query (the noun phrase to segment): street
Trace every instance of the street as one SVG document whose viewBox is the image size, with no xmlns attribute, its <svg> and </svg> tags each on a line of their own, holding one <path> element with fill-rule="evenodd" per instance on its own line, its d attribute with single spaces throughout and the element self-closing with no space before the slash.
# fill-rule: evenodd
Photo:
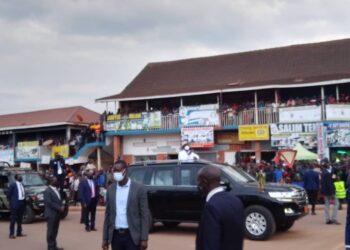
<svg viewBox="0 0 350 250">
<path fill-rule="evenodd" d="M 343 225 L 325 225 L 323 219 L 323 211 L 321 205 L 317 211 L 317 216 L 310 215 L 296 222 L 289 232 L 282 233 L 278 233 L 272 237 L 269 241 L 260 242 L 245 240 L 244 249 L 255 250 L 276 250 L 301 249 L 310 249 L 339 250 L 344 249 L 344 234 L 346 210 L 339 211 L 339 220 Z M 69 249 L 87 249 L 96 250 L 101 249 L 103 215 L 103 211 L 99 210 L 97 214 L 97 232 L 85 232 L 84 227 L 79 222 L 80 211 L 71 211 L 65 220 L 61 221 L 61 226 L 59 232 L 58 245 L 66 250 Z M 149 250 L 191 250 L 195 248 L 196 225 L 190 224 L 180 224 L 177 228 L 171 229 L 166 229 L 160 225 L 156 225 L 155 232 L 150 234 Z M 46 250 L 46 225 L 45 221 L 41 221 L 28 225 L 24 225 L 24 231 L 28 236 L 24 238 L 18 238 L 14 240 L 8 238 L 8 230 L 9 222 L 5 220 L 0 220 L 0 234 L 1 250 L 20 250 L 24 249 L 37 250 Z"/>
</svg>

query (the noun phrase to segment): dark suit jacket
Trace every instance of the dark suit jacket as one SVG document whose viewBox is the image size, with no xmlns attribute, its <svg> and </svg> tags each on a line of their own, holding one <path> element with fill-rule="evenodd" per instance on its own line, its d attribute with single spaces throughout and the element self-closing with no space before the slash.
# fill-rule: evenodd
<svg viewBox="0 0 350 250">
<path fill-rule="evenodd" d="M 330 173 L 326 170 L 323 170 L 321 178 L 321 193 L 326 196 L 331 196 L 335 194 L 335 189 L 332 178 L 332 173 Z"/>
<path fill-rule="evenodd" d="M 9 201 L 10 205 L 10 209 L 18 209 L 21 204 L 18 199 L 19 195 L 19 190 L 18 190 L 16 182 L 15 182 L 11 184 L 7 193 L 7 198 Z"/>
<path fill-rule="evenodd" d="M 234 195 L 228 192 L 221 192 L 216 194 L 205 204 L 198 230 L 196 242 L 196 250 L 239 250 L 243 249 L 244 227 L 244 215 L 243 206 L 240 200 Z"/>
<path fill-rule="evenodd" d="M 140 241 L 144 241 L 148 240 L 148 236 L 150 225 L 148 203 L 147 195 L 145 187 L 141 184 L 136 182 L 131 181 L 127 204 L 127 219 L 131 236 L 134 244 L 139 245 Z M 110 243 L 112 242 L 113 232 L 115 228 L 116 210 L 118 209 L 116 206 L 116 183 L 112 183 L 109 187 L 107 191 L 105 216 L 103 230 L 103 241 L 107 241 Z"/>
<path fill-rule="evenodd" d="M 58 164 L 59 162 L 62 169 L 62 174 L 65 175 L 65 163 L 63 159 L 54 159 L 50 161 L 50 166 L 53 170 L 53 175 L 57 177 L 58 175 Z"/>
<path fill-rule="evenodd" d="M 60 213 L 60 208 L 63 206 L 62 199 L 59 199 L 57 195 L 54 190 L 53 191 L 51 187 L 49 187 L 45 190 L 44 194 L 44 198 L 45 210 L 44 212 L 45 218 L 53 218 L 57 217 Z"/>
<path fill-rule="evenodd" d="M 304 178 L 304 188 L 308 191 L 318 191 L 319 189 L 319 174 L 312 170 L 309 170 L 305 173 Z"/>
<path fill-rule="evenodd" d="M 92 198 L 91 197 L 92 193 L 91 188 L 89 184 L 88 179 L 86 179 L 82 181 L 81 186 L 81 199 L 83 203 L 88 205 L 92 202 Z M 93 180 L 95 187 L 95 201 L 97 201 L 99 196 L 99 188 L 96 180 Z"/>
</svg>

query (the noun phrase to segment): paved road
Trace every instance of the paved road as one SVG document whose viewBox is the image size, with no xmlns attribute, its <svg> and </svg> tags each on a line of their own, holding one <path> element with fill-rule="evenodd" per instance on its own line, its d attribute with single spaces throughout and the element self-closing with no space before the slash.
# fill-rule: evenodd
<svg viewBox="0 0 350 250">
<path fill-rule="evenodd" d="M 323 214 L 322 210 L 318 210 L 318 216 L 308 216 L 297 222 L 291 230 L 285 233 L 276 234 L 271 240 L 263 242 L 257 242 L 246 240 L 244 244 L 244 249 L 249 250 L 285 250 L 306 249 L 311 250 L 315 249 L 320 250 L 340 250 L 344 249 L 343 245 L 345 216 L 346 214 L 345 210 L 340 211 L 339 216 L 342 225 L 338 226 L 334 225 L 325 225 L 323 221 Z M 79 212 L 71 212 L 65 220 L 61 222 L 61 226 L 58 239 L 59 246 L 72 250 L 76 249 L 99 250 L 101 243 L 101 230 L 102 226 L 103 212 L 99 210 L 97 218 L 98 232 L 84 232 L 84 227 L 78 223 L 79 219 Z M 149 250 L 193 250 L 196 231 L 196 226 L 189 224 L 182 224 L 178 227 L 171 230 L 166 230 L 161 226 L 156 226 L 156 231 L 150 235 Z M 20 238 L 13 240 L 8 239 L 8 221 L 1 220 L 0 223 L 0 250 L 21 250 L 25 249 L 34 250 L 43 250 L 47 249 L 45 240 L 46 230 L 46 223 L 43 221 L 28 225 L 24 225 L 24 231 L 29 236 L 25 238 Z"/>
</svg>

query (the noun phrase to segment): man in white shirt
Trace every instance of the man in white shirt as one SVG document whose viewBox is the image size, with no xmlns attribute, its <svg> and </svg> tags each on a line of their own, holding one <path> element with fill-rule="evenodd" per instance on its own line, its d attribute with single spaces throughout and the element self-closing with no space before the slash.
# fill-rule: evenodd
<svg viewBox="0 0 350 250">
<path fill-rule="evenodd" d="M 188 144 L 184 144 L 181 151 L 179 152 L 178 156 L 178 160 L 181 161 L 188 161 L 199 160 L 199 156 L 191 150 L 190 146 Z"/>
<path fill-rule="evenodd" d="M 15 225 L 17 222 L 17 237 L 22 237 L 26 236 L 26 235 L 22 233 L 22 219 L 26 204 L 25 197 L 25 191 L 22 183 L 23 179 L 21 175 L 17 174 L 15 176 L 15 182 L 10 185 L 7 195 L 10 205 L 10 210 L 11 214 L 10 218 L 10 233 L 9 238 L 11 239 L 15 239 L 16 237 L 14 233 L 15 229 Z"/>
</svg>

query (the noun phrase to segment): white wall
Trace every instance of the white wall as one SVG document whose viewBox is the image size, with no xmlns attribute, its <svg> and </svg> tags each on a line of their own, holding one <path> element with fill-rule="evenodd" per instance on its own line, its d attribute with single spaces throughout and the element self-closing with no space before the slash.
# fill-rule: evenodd
<svg viewBox="0 0 350 250">
<path fill-rule="evenodd" d="M 155 155 L 164 153 L 169 154 L 177 154 L 180 149 L 181 145 L 181 138 L 180 134 L 159 134 L 137 135 L 123 136 L 123 155 Z"/>
</svg>

